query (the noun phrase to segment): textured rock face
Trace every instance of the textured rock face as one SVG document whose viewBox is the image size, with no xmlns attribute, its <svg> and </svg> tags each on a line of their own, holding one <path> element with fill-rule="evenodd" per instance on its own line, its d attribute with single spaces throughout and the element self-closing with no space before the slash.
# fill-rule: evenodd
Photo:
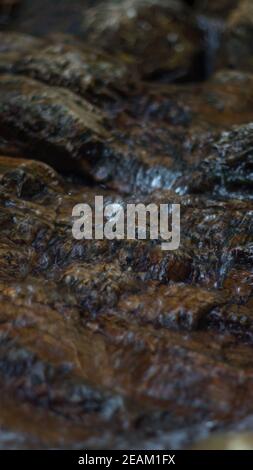
<svg viewBox="0 0 253 470">
<path fill-rule="evenodd" d="M 77 446 L 85 439 L 90 447 L 110 447 L 133 446 L 136 441 L 142 446 L 188 445 L 193 426 L 197 436 L 206 435 L 211 418 L 216 420 L 218 428 L 235 428 L 252 411 L 250 398 L 252 385 L 250 300 L 252 295 L 250 241 L 252 237 L 252 204 L 244 201 L 239 209 L 234 202 L 214 202 L 189 196 L 182 198 L 182 245 L 179 252 L 165 253 L 149 242 L 95 241 L 77 242 L 71 236 L 71 211 L 74 204 L 81 201 L 92 202 L 97 190 L 64 182 L 53 170 L 41 163 L 2 157 L 0 161 L 1 181 L 1 259 L 0 270 L 1 320 L 0 365 L 2 386 L 7 408 L 1 418 L 2 428 L 17 432 L 7 446 Z M 152 201 L 168 201 L 172 193 L 160 193 L 152 196 Z M 119 197 L 116 193 L 104 191 L 105 200 L 112 201 Z M 18 412 L 10 398 L 12 393 L 22 405 Z M 27 430 L 25 415 L 32 410 L 33 419 Z M 44 430 L 51 422 L 49 434 Z M 140 195 L 140 201 L 148 201 Z M 224 245 L 228 251 L 224 257 Z M 182 422 L 182 406 L 185 411 Z"/>
<path fill-rule="evenodd" d="M 240 439 L 249 442 L 252 430 L 253 340 L 253 222 L 252 71 L 245 36 L 240 38 L 244 47 L 241 61 L 231 71 L 223 47 L 231 47 L 232 55 L 237 51 L 230 43 L 234 25 L 241 24 L 246 2 L 196 2 L 194 7 L 188 2 L 153 0 L 91 3 L 65 0 L 61 2 L 43 2 L 42 12 L 38 13 L 38 1 L 26 2 L 7 30 L 0 32 L 0 386 L 2 409 L 0 419 L 0 448 L 178 448 L 212 446 L 218 434 L 220 446 L 237 446 Z M 72 235 L 72 209 L 76 203 L 88 203 L 94 208 L 95 195 L 102 195 L 106 203 L 179 203 L 181 207 L 181 244 L 177 251 L 161 251 L 161 240 L 75 240 Z M 214 18 L 222 22 L 224 35 L 217 60 L 221 68 L 205 80 L 203 50 L 207 47 L 203 16 L 213 24 Z M 249 8 L 246 22 L 252 21 Z M 52 17 L 46 26 L 42 19 Z"/>
<path fill-rule="evenodd" d="M 2 71 L 10 72 L 31 77 L 47 84 L 68 88 L 85 98 L 87 97 L 95 99 L 103 98 L 109 100 L 111 86 L 111 100 L 114 96 L 113 89 L 115 89 L 115 94 L 119 81 L 123 89 L 124 80 L 129 83 L 130 77 L 126 66 L 103 53 L 95 50 L 82 44 L 68 44 L 68 37 L 62 38 L 62 41 L 57 40 L 48 42 L 26 35 L 2 34 L 1 51 L 4 53 L 2 57 L 1 64 Z M 10 51 L 9 55 L 6 53 Z"/>
</svg>

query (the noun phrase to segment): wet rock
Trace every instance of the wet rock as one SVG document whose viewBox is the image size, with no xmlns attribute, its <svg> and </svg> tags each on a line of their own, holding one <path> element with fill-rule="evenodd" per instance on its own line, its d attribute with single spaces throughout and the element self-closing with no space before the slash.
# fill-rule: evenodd
<svg viewBox="0 0 253 470">
<path fill-rule="evenodd" d="M 189 184 L 189 190 L 196 192 L 211 192 L 224 198 L 251 199 L 251 190 L 253 182 L 253 176 L 252 169 L 253 162 L 251 141 L 253 128 L 251 123 L 244 126 L 236 127 L 232 130 L 227 132 L 223 132 L 219 138 L 211 146 L 207 146 L 206 150 L 207 156 L 200 164 L 193 175 Z"/>
<path fill-rule="evenodd" d="M 137 440 L 145 447 L 183 447 L 192 442 L 192 431 L 194 427 L 194 440 L 210 434 L 210 418 L 215 419 L 217 429 L 225 430 L 238 425 L 251 411 L 252 368 L 251 337 L 237 335 L 249 325 L 250 304 L 245 303 L 251 292 L 244 293 L 245 307 L 242 306 L 242 291 L 233 292 L 233 307 L 230 300 L 234 270 L 250 264 L 248 224 L 238 224 L 239 216 L 245 220 L 244 212 L 250 210 L 250 203 L 241 203 L 240 212 L 234 202 L 212 202 L 196 196 L 179 197 L 170 192 L 157 191 L 153 196 L 157 204 L 175 199 L 182 205 L 182 245 L 178 252 L 168 254 L 160 250 L 159 242 L 143 241 L 73 240 L 71 233 L 71 217 L 73 205 L 79 202 L 93 203 L 98 189 L 72 183 L 56 174 L 51 168 L 40 162 L 2 157 L 0 161 L 0 209 L 1 227 L 0 298 L 0 385 L 4 382 L 6 409 L 1 416 L 0 425 L 6 432 L 0 438 L 1 446 L 27 448 L 35 444 L 41 447 L 78 448 L 84 444 L 90 449 L 99 446 L 121 448 L 131 446 Z M 125 204 L 133 199 L 101 188 L 106 202 L 120 200 Z M 231 251 L 224 257 L 224 238 L 226 234 Z M 38 424 L 52 422 L 50 433 L 46 433 Z M 27 412 L 33 416 L 28 428 L 23 424 Z M 237 273 L 237 283 L 244 281 L 245 272 Z M 233 221 L 238 223 L 237 239 L 233 230 Z M 148 203 L 148 197 L 139 194 L 138 200 Z M 226 283 L 217 285 L 221 272 Z M 8 433 L 15 432 L 16 445 Z M 248 321 L 241 321 L 246 312 Z M 231 312 L 238 308 L 237 317 Z M 232 315 L 235 328 L 231 327 Z M 195 231 L 189 230 L 192 223 Z M 240 414 L 237 404 L 240 399 Z"/>
<path fill-rule="evenodd" d="M 204 2 L 149 0 L 97 3 L 80 1 L 42 2 L 27 0 L 10 23 L 15 32 L 0 33 L 0 385 L 2 409 L 0 419 L 0 448 L 58 448 L 87 449 L 136 448 L 149 449 L 188 448 L 212 436 L 252 432 L 253 336 L 252 313 L 253 273 L 252 136 L 252 77 L 250 65 L 250 8 L 245 15 L 246 2 Z M 72 208 L 79 203 L 87 203 L 94 209 L 94 198 L 102 194 L 105 203 L 130 203 L 181 204 L 181 243 L 176 251 L 162 251 L 162 239 L 150 240 L 150 224 L 147 220 L 147 240 L 100 239 L 76 240 L 72 234 Z M 220 69 L 213 75 L 223 31 L 228 54 L 219 53 Z M 231 46 L 236 36 L 242 52 Z M 226 441 L 221 438 L 220 445 L 226 447 Z M 225 68 L 230 62 L 235 70 Z"/>
<path fill-rule="evenodd" d="M 169 188 L 179 173 L 179 169 L 172 167 L 176 152 L 178 137 L 174 136 L 175 144 L 167 142 L 168 134 L 167 128 L 163 132 L 158 126 L 155 130 L 157 138 L 152 145 L 153 134 L 147 126 L 146 136 L 139 135 L 140 130 L 135 137 L 133 131 L 110 130 L 111 122 L 102 111 L 93 105 L 69 91 L 58 87 L 49 87 L 34 80 L 13 75 L 2 75 L 0 79 L 0 86 L 2 91 L 0 101 L 0 125 L 2 137 L 9 142 L 13 141 L 21 154 L 46 161 L 62 172 L 69 170 L 108 185 L 124 192 L 128 192 L 138 187 L 145 191 L 163 187 Z M 127 145 L 128 139 L 132 139 L 132 147 Z M 8 147 L 7 143 L 2 149 L 8 152 Z M 174 158 L 168 158 L 168 151 Z"/>
<path fill-rule="evenodd" d="M 188 79 L 194 75 L 194 70 L 198 65 L 199 55 L 201 51 L 201 34 L 181 2 L 173 1 L 168 2 L 161 0 L 127 0 L 120 3 L 113 1 L 98 5 L 87 11 L 84 20 L 84 28 L 87 32 L 89 43 L 99 45 L 109 52 L 115 53 L 115 44 L 118 44 L 116 55 L 136 66 L 142 76 L 149 79 L 153 78 L 162 79 L 166 81 L 174 81 L 180 79 Z"/>
<path fill-rule="evenodd" d="M 1 125 L 2 134 L 19 142 L 25 147 L 29 148 L 31 153 L 36 152 L 40 153 L 42 159 L 48 160 L 50 156 L 58 167 L 69 167 L 69 160 L 73 161 L 85 152 L 85 146 L 92 145 L 92 137 L 95 145 L 101 142 L 101 138 L 106 138 L 107 133 L 103 125 L 103 117 L 99 111 L 86 101 L 82 100 L 68 91 L 57 88 L 50 88 L 35 81 L 21 77 L 9 76 L 1 76 Z"/>
<path fill-rule="evenodd" d="M 85 98 L 96 100 L 100 99 L 99 103 L 102 104 L 102 100 L 113 102 L 117 97 L 116 93 L 117 87 L 122 93 L 126 82 L 130 83 L 127 67 L 106 54 L 95 50 L 83 44 L 67 44 L 68 37 L 61 37 L 61 42 L 49 41 L 48 43 L 44 40 L 23 35 L 6 34 L 2 33 L 1 47 L 0 68 L 2 72 L 9 72 L 26 76 L 40 81 L 52 86 L 63 87 L 67 88 L 79 95 Z M 17 47 L 14 41 L 17 39 Z"/>
<path fill-rule="evenodd" d="M 222 301 L 222 297 L 213 292 L 209 292 L 195 287 L 189 287 L 180 283 L 170 287 L 159 287 L 147 290 L 145 294 L 126 297 L 124 296 L 117 306 L 118 310 L 124 314 L 133 316 L 139 322 L 150 323 L 164 327 L 179 329 L 193 330 L 197 329 L 199 325 L 203 320 L 206 314 Z M 223 298 L 223 302 L 225 302 L 226 298 Z"/>
<path fill-rule="evenodd" d="M 218 137 L 214 132 L 228 128 L 233 123 L 247 123 L 251 116 L 251 75 L 228 71 L 219 72 L 210 80 L 202 85 L 195 85 L 191 87 L 161 87 L 160 93 L 145 86 L 137 87 L 130 97 L 121 97 L 131 85 L 125 67 L 119 70 L 110 57 L 106 63 L 104 56 L 87 49 L 61 42 L 45 47 L 42 51 L 15 59 L 7 53 L 2 53 L 1 70 L 14 74 L 1 80 L 1 88 L 6 90 L 3 101 L 12 93 L 13 99 L 8 100 L 8 120 L 3 107 L 2 120 L 9 123 L 7 132 L 6 125 L 2 125 L 2 152 L 8 155 L 30 155 L 34 158 L 44 159 L 61 171 L 68 169 L 124 192 L 140 189 L 144 191 L 152 191 L 158 188 L 170 189 L 172 187 L 181 193 L 185 186 L 180 177 L 186 172 L 192 172 L 192 166 L 202 160 Z M 34 116 L 43 123 L 43 135 L 31 130 L 35 124 L 22 124 L 25 129 L 20 129 L 20 120 L 16 122 L 18 102 L 14 88 L 20 91 L 19 106 L 23 113 L 26 105 L 30 109 L 26 119 L 34 120 Z M 57 133 L 64 115 L 65 124 L 72 122 L 71 129 L 67 126 L 64 138 L 52 135 Z M 49 110 L 54 125 L 49 129 L 48 116 L 42 109 Z M 18 77 L 19 73 L 38 78 L 31 83 L 31 78 Z M 62 103 L 61 112 L 52 104 L 58 101 Z M 105 63 L 108 75 L 103 80 L 107 82 L 102 85 Z M 39 106 L 39 97 L 43 95 L 44 107 Z M 84 96 L 85 103 L 79 98 L 80 93 Z M 36 142 L 40 141 L 39 152 Z M 92 67 L 94 59 L 97 68 Z M 75 107 L 75 117 L 71 114 Z M 48 86 L 43 85 L 41 81 L 46 82 Z"/>
</svg>

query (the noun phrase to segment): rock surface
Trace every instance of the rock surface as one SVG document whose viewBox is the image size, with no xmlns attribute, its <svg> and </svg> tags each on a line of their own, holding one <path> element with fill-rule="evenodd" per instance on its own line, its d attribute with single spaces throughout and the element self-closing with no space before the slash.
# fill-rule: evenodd
<svg viewBox="0 0 253 470">
<path fill-rule="evenodd" d="M 246 1 L 199 2 L 151 0 L 126 0 L 118 2 L 45 1 L 38 11 L 39 0 L 21 4 L 12 21 L 0 34 L 0 387 L 1 396 L 0 448 L 153 449 L 251 446 L 252 437 L 253 335 L 253 159 L 252 69 L 249 46 L 251 10 Z M 162 251 L 160 240 L 75 240 L 72 235 L 72 208 L 79 203 L 88 203 L 93 209 L 96 195 L 103 195 L 105 203 L 148 203 L 181 205 L 181 243 L 177 251 Z M 242 48 L 241 58 L 233 43 L 235 36 Z"/>
</svg>

